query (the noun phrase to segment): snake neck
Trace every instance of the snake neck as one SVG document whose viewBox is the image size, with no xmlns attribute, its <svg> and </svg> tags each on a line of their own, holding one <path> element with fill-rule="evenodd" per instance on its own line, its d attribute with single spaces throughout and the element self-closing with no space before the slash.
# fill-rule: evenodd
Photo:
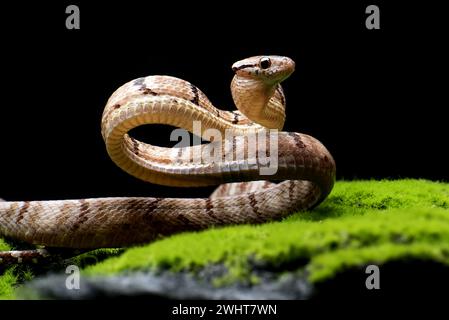
<svg viewBox="0 0 449 320">
<path fill-rule="evenodd" d="M 285 100 L 282 88 L 279 83 L 266 83 L 260 80 L 243 78 L 236 75 L 233 79 L 231 85 L 231 90 L 233 99 L 236 106 L 241 112 L 251 120 L 267 128 L 274 129 L 282 129 L 285 121 Z"/>
</svg>

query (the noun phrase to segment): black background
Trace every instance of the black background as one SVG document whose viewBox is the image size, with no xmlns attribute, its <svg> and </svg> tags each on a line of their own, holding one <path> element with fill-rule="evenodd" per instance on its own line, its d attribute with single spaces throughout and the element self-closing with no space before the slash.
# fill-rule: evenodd
<svg viewBox="0 0 449 320">
<path fill-rule="evenodd" d="M 217 107 L 230 110 L 233 106 L 229 86 L 232 76 L 231 63 L 248 56 L 263 54 L 277 54 L 289 56 L 296 61 L 296 71 L 284 84 L 287 101 L 287 122 L 284 129 L 313 135 L 324 143 L 336 158 L 338 178 L 397 178 L 412 177 L 439 180 L 449 180 L 447 149 L 447 120 L 443 114 L 447 106 L 447 75 L 444 64 L 448 54 L 443 49 L 448 36 L 439 28 L 441 8 L 406 2 L 394 5 L 376 1 L 381 13 L 381 30 L 365 29 L 365 8 L 369 3 L 355 2 L 300 4 L 293 6 L 292 1 L 257 2 L 234 2 L 184 3 L 144 1 L 119 3 L 76 1 L 81 10 L 81 30 L 65 29 L 65 9 L 69 2 L 1 4 L 2 93 L 0 120 L 0 196 L 8 200 L 54 199 L 111 196 L 205 196 L 211 189 L 186 189 L 156 186 L 136 180 L 114 165 L 107 155 L 100 133 L 100 121 L 103 108 L 110 94 L 123 83 L 138 77 L 154 74 L 166 74 L 182 78 L 196 84 Z M 169 141 L 169 129 L 160 127 L 145 128 L 146 140 L 163 145 Z"/>
</svg>

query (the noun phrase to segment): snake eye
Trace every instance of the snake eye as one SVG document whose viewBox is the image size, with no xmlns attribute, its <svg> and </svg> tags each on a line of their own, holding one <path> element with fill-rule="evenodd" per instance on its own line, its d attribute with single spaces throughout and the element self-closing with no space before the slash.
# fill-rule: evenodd
<svg viewBox="0 0 449 320">
<path fill-rule="evenodd" d="M 266 57 L 262 57 L 264 58 L 261 58 L 259 63 L 260 67 L 260 68 L 265 69 L 269 68 L 271 66 L 271 62 L 270 58 Z"/>
</svg>

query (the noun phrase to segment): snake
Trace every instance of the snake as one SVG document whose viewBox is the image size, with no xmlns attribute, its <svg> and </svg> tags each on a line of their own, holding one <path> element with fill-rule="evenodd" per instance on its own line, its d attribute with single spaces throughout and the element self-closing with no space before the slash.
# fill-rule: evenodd
<svg viewBox="0 0 449 320">
<path fill-rule="evenodd" d="M 101 133 L 108 154 L 115 164 L 129 174 L 144 181 L 165 186 L 185 187 L 218 186 L 216 190 L 207 198 L 122 197 L 35 201 L 0 201 L 0 236 L 38 246 L 35 250 L 0 251 L 0 263 L 33 261 L 48 254 L 47 248 L 93 249 L 107 247 L 127 247 L 146 243 L 181 232 L 194 231 L 221 226 L 239 224 L 258 224 L 282 219 L 296 212 L 309 210 L 315 207 L 329 195 L 335 182 L 336 166 L 331 154 L 319 140 L 307 134 L 282 131 L 286 118 L 286 100 L 281 83 L 295 71 L 295 63 L 290 57 L 270 55 L 250 57 L 236 62 L 231 66 L 234 74 L 231 84 L 232 97 L 237 110 L 231 111 L 216 108 L 199 88 L 185 80 L 165 75 L 154 75 L 135 79 L 119 87 L 108 99 L 101 120 Z M 142 125 L 153 124 L 170 125 L 193 133 L 196 122 L 202 124 L 198 134 L 210 143 L 168 148 L 140 141 L 130 135 L 130 130 Z M 265 143 L 265 152 L 249 155 L 249 140 L 244 137 L 254 134 L 277 141 L 276 150 Z M 278 154 L 275 173 L 263 176 L 260 169 L 272 159 L 270 152 Z M 195 151 L 206 154 L 214 148 L 223 152 L 212 161 L 193 159 Z M 207 136 L 208 129 L 213 129 L 224 135 L 216 140 Z"/>
</svg>

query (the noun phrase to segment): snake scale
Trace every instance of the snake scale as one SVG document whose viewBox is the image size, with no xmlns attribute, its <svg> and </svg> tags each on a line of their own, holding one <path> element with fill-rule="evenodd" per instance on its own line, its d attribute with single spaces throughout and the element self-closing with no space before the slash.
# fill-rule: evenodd
<svg viewBox="0 0 449 320">
<path fill-rule="evenodd" d="M 309 209 L 320 203 L 330 192 L 334 184 L 336 167 L 332 156 L 320 142 L 309 135 L 289 132 L 272 132 L 267 129 L 282 129 L 285 119 L 285 97 L 280 83 L 291 75 L 295 67 L 294 61 L 287 57 L 277 56 L 255 56 L 234 63 L 232 67 L 235 74 L 231 84 L 232 96 L 238 111 L 226 111 L 215 108 L 202 91 L 189 82 L 169 76 L 149 76 L 128 82 L 115 91 L 109 99 L 103 113 L 101 125 L 102 134 L 108 154 L 115 163 L 126 172 L 142 180 L 161 185 L 190 187 L 199 186 L 220 185 L 209 198 L 143 198 L 139 197 L 101 198 L 74 200 L 0 202 L 0 235 L 25 242 L 46 247 L 87 249 L 105 247 L 119 247 L 145 243 L 160 237 L 183 231 L 204 229 L 213 226 L 248 223 L 261 223 L 272 220 L 278 220 L 296 211 Z M 268 140 L 274 133 L 277 138 L 278 167 L 275 175 L 261 176 L 259 169 L 264 157 L 257 154 L 255 159 L 237 160 L 224 156 L 214 163 L 192 161 L 192 150 L 196 148 L 206 152 L 216 141 L 201 145 L 178 148 L 167 148 L 151 145 L 132 138 L 128 133 L 132 129 L 143 124 L 165 124 L 193 131 L 193 121 L 201 121 L 201 135 L 211 127 L 223 133 L 228 129 L 234 133 L 231 152 L 244 152 L 248 147 L 245 135 L 256 132 L 265 132 Z M 45 250 L 33 250 L 0 252 L 0 263 L 14 260 L 25 261 L 44 254 Z"/>
</svg>

